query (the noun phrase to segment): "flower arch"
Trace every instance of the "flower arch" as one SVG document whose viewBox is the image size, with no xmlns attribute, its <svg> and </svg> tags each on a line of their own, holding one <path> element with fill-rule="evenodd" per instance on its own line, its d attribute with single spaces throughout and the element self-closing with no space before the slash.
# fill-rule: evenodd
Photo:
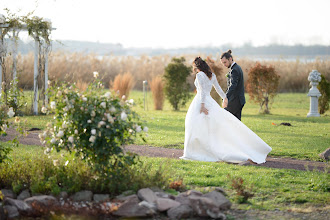
<svg viewBox="0 0 330 220">
<path fill-rule="evenodd" d="M 38 80 L 40 78 L 42 82 L 41 89 L 41 94 L 43 98 L 43 102 L 46 107 L 48 104 L 47 90 L 48 86 L 48 56 L 50 52 L 51 45 L 51 41 L 50 37 L 51 31 L 57 29 L 52 27 L 52 24 L 50 20 L 34 16 L 30 13 L 25 16 L 18 16 L 12 13 L 6 8 L 7 16 L 5 16 L 0 14 L 0 91 L 8 89 L 3 84 L 3 80 L 2 76 L 6 74 L 5 63 L 5 59 L 7 55 L 7 48 L 5 44 L 5 38 L 7 37 L 15 42 L 13 52 L 13 80 L 17 80 L 17 60 L 18 36 L 20 31 L 27 31 L 29 36 L 33 38 L 35 42 L 34 61 L 34 95 L 32 109 L 33 107 L 33 114 L 38 115 L 38 104 L 39 98 L 38 93 L 39 89 Z"/>
</svg>

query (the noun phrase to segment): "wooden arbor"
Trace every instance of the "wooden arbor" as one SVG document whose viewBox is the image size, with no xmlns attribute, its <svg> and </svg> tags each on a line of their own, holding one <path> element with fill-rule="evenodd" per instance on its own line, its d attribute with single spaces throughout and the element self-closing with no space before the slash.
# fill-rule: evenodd
<svg viewBox="0 0 330 220">
<path fill-rule="evenodd" d="M 3 78 L 2 80 L 3 70 L 3 62 L 2 64 L 3 59 L 6 55 L 6 49 L 3 40 L 6 37 L 2 35 L 5 35 L 12 31 L 13 37 L 17 38 L 20 31 L 29 31 L 29 35 L 34 38 L 35 43 L 34 60 L 34 89 L 33 110 L 33 114 L 38 115 L 38 78 L 40 70 L 38 68 L 38 58 L 40 50 L 39 43 L 40 45 L 40 39 L 38 35 L 31 32 L 26 24 L 23 24 L 18 27 L 11 27 L 8 23 L 4 23 L 1 18 L 4 15 L 0 15 L 0 93 L 2 90 L 2 86 Z M 44 72 L 45 80 L 44 78 L 45 86 L 45 105 L 49 104 L 48 103 L 48 98 L 46 93 L 48 86 L 48 58 L 49 50 L 47 50 L 45 54 L 44 65 Z M 15 44 L 13 52 L 13 79 L 17 78 L 17 44 Z M 45 41 L 46 45 L 46 48 L 50 48 L 50 42 Z M 55 29 L 50 26 L 50 31 Z M 44 21 L 47 22 L 52 23 L 49 21 Z"/>
</svg>

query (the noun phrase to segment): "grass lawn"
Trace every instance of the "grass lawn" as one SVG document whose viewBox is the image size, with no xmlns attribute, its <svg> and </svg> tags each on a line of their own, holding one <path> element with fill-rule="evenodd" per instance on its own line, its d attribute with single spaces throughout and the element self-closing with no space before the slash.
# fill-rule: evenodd
<svg viewBox="0 0 330 220">
<path fill-rule="evenodd" d="M 166 171 L 173 172 L 173 178 L 182 178 L 184 183 L 188 188 L 205 189 L 200 187 L 208 187 L 217 186 L 225 188 L 228 192 L 230 199 L 241 209 L 263 209 L 272 210 L 276 208 L 285 210 L 293 208 L 321 207 L 329 209 L 330 199 L 330 175 L 326 172 L 289 170 L 250 166 L 240 166 L 223 163 L 216 163 L 192 161 L 186 161 L 171 159 L 141 157 L 144 162 L 150 164 L 156 169 L 162 164 L 166 167 Z M 258 105 L 250 102 L 247 95 L 247 103 L 243 110 L 242 121 L 274 149 L 269 155 L 319 161 L 318 154 L 330 146 L 330 111 L 318 118 L 306 118 L 309 108 L 309 98 L 304 94 L 279 94 L 276 98 L 271 110 L 271 115 L 258 114 Z M 137 140 L 137 144 L 183 149 L 185 116 L 189 103 L 179 111 L 172 111 L 170 105 L 166 102 L 163 111 L 153 111 L 152 100 L 149 92 L 148 97 L 148 109 L 144 110 L 142 92 L 133 91 L 129 98 L 133 98 L 136 104 L 135 109 L 146 123 L 149 128 L 147 143 Z M 245 186 L 255 195 L 246 204 L 238 204 L 235 199 L 235 191 L 231 186 L 231 178 L 243 177 Z M 53 116 L 31 116 L 23 117 L 22 120 L 26 120 L 27 128 L 36 127 L 43 129 Z M 29 146 L 22 145 L 14 149 L 11 155 L 31 155 L 42 154 L 43 149 L 37 146 Z M 278 126 L 282 122 L 289 122 L 294 126 Z"/>
</svg>

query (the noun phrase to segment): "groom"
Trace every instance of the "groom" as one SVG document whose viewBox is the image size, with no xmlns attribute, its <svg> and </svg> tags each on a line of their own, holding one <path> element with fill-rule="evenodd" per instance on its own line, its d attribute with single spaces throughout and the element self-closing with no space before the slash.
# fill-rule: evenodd
<svg viewBox="0 0 330 220">
<path fill-rule="evenodd" d="M 244 85 L 243 72 L 241 68 L 233 59 L 232 54 L 231 56 L 232 51 L 228 49 L 228 51 L 222 54 L 221 57 L 221 61 L 224 66 L 228 68 L 230 68 L 229 73 L 226 74 L 227 80 L 227 89 L 226 93 L 228 100 L 228 105 L 225 104 L 227 103 L 223 103 L 223 107 L 228 111 L 230 112 L 240 120 L 241 120 L 241 115 L 242 109 L 245 103 L 244 89 Z"/>
</svg>

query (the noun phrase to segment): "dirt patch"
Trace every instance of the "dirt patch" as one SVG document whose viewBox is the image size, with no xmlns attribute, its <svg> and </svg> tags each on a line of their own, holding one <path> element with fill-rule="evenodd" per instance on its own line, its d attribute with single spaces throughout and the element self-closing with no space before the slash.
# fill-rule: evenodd
<svg viewBox="0 0 330 220">
<path fill-rule="evenodd" d="M 322 162 L 303 160 L 299 160 L 290 158 L 276 157 L 267 157 L 266 163 L 256 165 L 254 164 L 246 164 L 243 166 L 255 166 L 268 167 L 282 169 L 309 170 L 327 171 L 330 172 L 330 166 L 327 162 Z M 156 147 L 141 145 L 129 145 L 124 147 L 125 150 L 135 153 L 139 155 L 151 157 L 162 157 L 166 158 L 179 159 L 183 154 L 183 149 L 176 149 Z M 31 145 L 37 145 L 42 146 L 38 136 L 41 131 L 29 131 L 28 135 L 19 138 L 20 144 Z M 7 129 L 7 136 L 0 136 L 0 141 L 8 141 L 13 139 L 17 133 L 12 129 Z"/>
</svg>

